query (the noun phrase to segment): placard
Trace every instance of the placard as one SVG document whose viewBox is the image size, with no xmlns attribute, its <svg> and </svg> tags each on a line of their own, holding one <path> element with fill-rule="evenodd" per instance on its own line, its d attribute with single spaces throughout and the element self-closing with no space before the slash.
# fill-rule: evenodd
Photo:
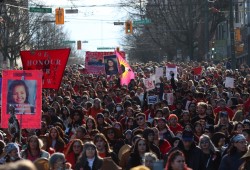
<svg viewBox="0 0 250 170">
<path fill-rule="evenodd" d="M 41 128 L 41 120 L 42 98 L 42 76 L 43 74 L 41 70 L 3 70 L 2 87 L 2 107 L 1 112 L 2 110 L 1 128 L 8 128 L 8 122 L 10 115 L 10 108 L 14 106 L 14 112 L 19 122 L 21 128 Z"/>
<path fill-rule="evenodd" d="M 226 77 L 225 83 L 225 87 L 228 88 L 228 87 L 233 88 L 234 88 L 234 81 L 235 79 L 230 77 Z"/>
<path fill-rule="evenodd" d="M 155 85 L 152 78 L 147 78 L 149 79 L 144 79 L 143 81 L 147 91 L 155 89 Z"/>
<path fill-rule="evenodd" d="M 109 76 L 118 74 L 118 64 L 116 55 L 110 55 L 108 56 L 104 56 L 105 69 L 106 75 L 110 75 Z"/>
<path fill-rule="evenodd" d="M 158 102 L 158 96 L 156 95 L 152 96 L 147 96 L 147 103 L 150 104 L 154 104 Z"/>
<path fill-rule="evenodd" d="M 160 77 L 163 77 L 163 68 L 161 67 L 157 67 L 155 71 L 155 83 L 160 83 L 161 81 L 160 82 Z"/>
<path fill-rule="evenodd" d="M 177 70 L 177 66 L 174 64 L 168 64 L 166 67 L 166 74 L 167 80 L 170 80 L 172 78 L 171 74 L 174 73 L 174 79 L 177 79 L 177 74 L 178 74 Z"/>
<path fill-rule="evenodd" d="M 168 105 L 173 105 L 174 101 L 174 97 L 173 93 L 164 93 L 163 96 L 163 100 L 167 100 Z"/>
</svg>

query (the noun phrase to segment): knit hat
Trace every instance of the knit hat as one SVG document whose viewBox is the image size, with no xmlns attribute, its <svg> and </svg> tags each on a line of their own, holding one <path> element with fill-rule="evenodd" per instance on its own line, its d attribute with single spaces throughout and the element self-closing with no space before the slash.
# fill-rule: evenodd
<svg viewBox="0 0 250 170">
<path fill-rule="evenodd" d="M 192 131 L 184 130 L 182 134 L 182 140 L 187 141 L 193 141 L 194 139 L 194 135 Z"/>
<path fill-rule="evenodd" d="M 176 118 L 178 122 L 178 117 L 174 114 L 170 114 L 168 118 L 169 121 L 171 118 Z"/>
<path fill-rule="evenodd" d="M 231 141 L 235 143 L 243 140 L 247 140 L 246 139 L 243 134 L 238 134 L 234 136 L 231 138 Z"/>
<path fill-rule="evenodd" d="M 12 151 L 12 150 L 17 149 L 17 150 L 19 154 L 19 148 L 17 144 L 15 143 L 8 143 L 5 148 L 5 153 L 8 154 Z"/>
</svg>

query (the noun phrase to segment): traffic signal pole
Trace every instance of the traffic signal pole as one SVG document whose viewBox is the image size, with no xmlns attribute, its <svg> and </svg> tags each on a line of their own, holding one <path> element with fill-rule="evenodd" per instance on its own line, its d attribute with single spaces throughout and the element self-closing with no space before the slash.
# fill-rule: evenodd
<svg viewBox="0 0 250 170">
<path fill-rule="evenodd" d="M 236 69 L 236 63 L 235 48 L 235 39 L 234 24 L 233 6 L 233 0 L 229 0 L 229 8 L 230 6 L 229 11 L 230 9 L 229 13 L 230 12 L 229 24 L 230 28 L 230 38 L 231 50 L 230 48 L 231 52 L 231 61 L 232 69 Z"/>
</svg>

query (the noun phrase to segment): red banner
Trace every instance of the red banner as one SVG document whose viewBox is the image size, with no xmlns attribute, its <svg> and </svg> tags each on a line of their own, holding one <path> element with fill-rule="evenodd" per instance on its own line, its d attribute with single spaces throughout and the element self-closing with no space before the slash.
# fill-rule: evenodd
<svg viewBox="0 0 250 170">
<path fill-rule="evenodd" d="M 43 72 L 43 88 L 46 88 L 59 89 L 61 82 L 62 77 L 67 63 L 70 52 L 70 49 L 57 49 L 53 50 L 45 50 L 25 51 L 21 51 L 20 53 L 24 70 L 42 70 Z"/>
<path fill-rule="evenodd" d="M 106 74 L 105 70 L 104 57 L 105 56 L 115 55 L 115 52 L 92 52 L 88 51 L 86 52 L 85 63 L 85 73 L 88 74 L 98 74 L 96 75 Z M 125 52 L 121 51 L 120 53 L 123 58 L 125 58 Z"/>
<path fill-rule="evenodd" d="M 7 128 L 10 123 L 10 117 L 12 118 L 14 114 L 17 119 L 21 128 L 41 128 L 41 120 L 42 98 L 42 76 L 43 74 L 41 70 L 4 70 L 2 74 L 3 77 L 2 82 L 2 103 L 1 112 L 2 110 L 1 117 L 1 128 Z M 13 111 L 10 110 L 13 109 Z"/>
</svg>

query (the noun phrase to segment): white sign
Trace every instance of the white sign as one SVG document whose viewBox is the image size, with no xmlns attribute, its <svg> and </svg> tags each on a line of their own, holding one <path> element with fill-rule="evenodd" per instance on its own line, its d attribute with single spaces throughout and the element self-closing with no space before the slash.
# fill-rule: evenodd
<svg viewBox="0 0 250 170">
<path fill-rule="evenodd" d="M 148 101 L 147 99 L 148 103 L 149 104 L 154 104 L 158 102 L 158 96 L 156 95 L 152 96 L 149 96 L 147 97 Z"/>
<path fill-rule="evenodd" d="M 225 86 L 226 88 L 231 87 L 229 88 L 234 88 L 234 78 L 228 77 L 226 77 Z"/>
<path fill-rule="evenodd" d="M 174 73 L 174 79 L 177 79 L 177 74 L 178 74 L 177 70 L 177 66 L 173 67 L 170 67 L 166 66 L 166 74 L 167 80 L 170 80 L 172 78 L 171 74 Z"/>
<path fill-rule="evenodd" d="M 164 93 L 163 98 L 163 100 L 167 100 L 168 105 L 173 105 L 174 101 L 174 97 L 173 93 Z"/>
<path fill-rule="evenodd" d="M 160 77 L 163 77 L 163 68 L 161 67 L 157 67 L 155 71 L 155 81 L 156 83 L 160 83 L 161 81 L 160 82 Z"/>
<path fill-rule="evenodd" d="M 149 79 L 144 79 L 144 84 L 146 88 L 147 91 L 155 89 L 155 86 L 152 78 L 147 78 Z"/>
</svg>

